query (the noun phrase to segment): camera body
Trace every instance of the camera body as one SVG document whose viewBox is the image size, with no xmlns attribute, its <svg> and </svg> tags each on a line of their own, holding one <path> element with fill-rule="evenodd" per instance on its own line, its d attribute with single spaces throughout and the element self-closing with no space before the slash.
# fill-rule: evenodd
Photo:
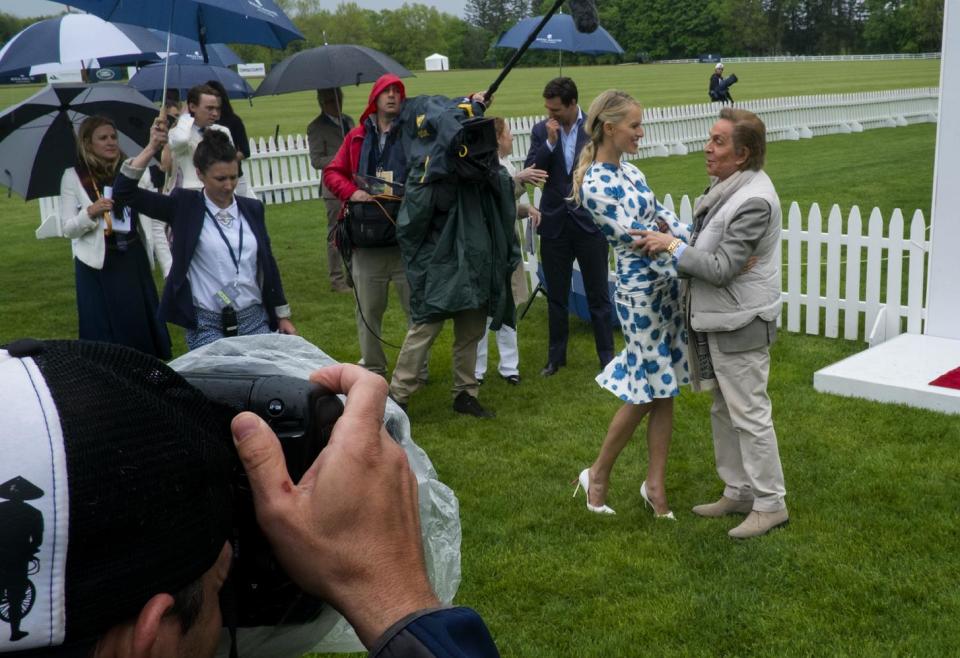
<svg viewBox="0 0 960 658">
<path fill-rule="evenodd" d="M 334 424 L 343 412 L 343 405 L 337 395 L 306 380 L 280 375 L 259 376 L 227 373 L 202 373 L 182 372 L 183 377 L 213 402 L 232 415 L 244 411 L 256 413 L 271 427 L 280 441 L 290 477 L 296 483 L 310 467 L 329 440 Z M 233 538 L 234 562 L 225 591 L 233 594 L 238 628 L 308 623 L 320 615 L 325 605 L 322 601 L 302 591 L 281 568 L 256 520 L 251 490 L 244 470 L 238 463 L 234 483 Z"/>
</svg>

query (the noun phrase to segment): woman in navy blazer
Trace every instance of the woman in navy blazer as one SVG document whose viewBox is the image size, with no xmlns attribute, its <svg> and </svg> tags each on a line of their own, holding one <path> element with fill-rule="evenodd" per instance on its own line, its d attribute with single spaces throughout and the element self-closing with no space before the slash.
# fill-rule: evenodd
<svg viewBox="0 0 960 658">
<path fill-rule="evenodd" d="M 236 316 L 237 334 L 243 335 L 276 331 L 288 334 L 296 334 L 266 229 L 263 203 L 257 200 L 234 195 L 238 177 L 236 150 L 223 135 L 216 132 L 206 133 L 194 156 L 194 163 L 205 188 L 201 190 L 175 189 L 167 196 L 139 188 L 137 182 L 155 152 L 166 143 L 166 126 L 158 120 L 153 125 L 149 144 L 140 154 L 124 163 L 115 184 L 114 195 L 117 200 L 150 216 L 170 224 L 173 232 L 172 254 L 173 264 L 164 288 L 158 312 L 161 319 L 187 328 L 187 344 L 192 350 L 229 333 L 223 308 L 231 306 Z"/>
</svg>

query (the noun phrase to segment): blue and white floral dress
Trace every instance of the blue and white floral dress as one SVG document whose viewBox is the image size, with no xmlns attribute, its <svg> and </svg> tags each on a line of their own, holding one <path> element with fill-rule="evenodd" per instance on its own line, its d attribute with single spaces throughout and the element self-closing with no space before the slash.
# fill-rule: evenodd
<svg viewBox="0 0 960 658">
<path fill-rule="evenodd" d="M 673 397 L 680 393 L 679 385 L 689 383 L 689 367 L 687 357 L 687 333 L 680 308 L 681 299 L 676 269 L 671 256 L 663 252 L 654 258 L 629 248 L 635 238 L 627 233 L 628 229 L 660 230 L 656 220 L 663 220 L 672 234 L 685 242 L 690 238 L 692 226 L 681 223 L 674 214 L 659 204 L 640 170 L 626 162 L 618 166 L 606 163 L 593 162 L 585 173 L 581 189 L 582 202 L 616 252 L 616 286 L 615 303 L 627 347 L 595 378 L 598 383 L 627 403 L 642 404 L 657 398 Z"/>
</svg>

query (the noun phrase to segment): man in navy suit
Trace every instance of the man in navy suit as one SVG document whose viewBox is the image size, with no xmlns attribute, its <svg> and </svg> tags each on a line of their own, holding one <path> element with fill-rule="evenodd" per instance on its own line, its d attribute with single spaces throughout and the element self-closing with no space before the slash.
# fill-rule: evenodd
<svg viewBox="0 0 960 658">
<path fill-rule="evenodd" d="M 604 367 L 613 357 L 611 309 L 608 280 L 608 249 L 606 241 L 587 210 L 570 201 L 573 172 L 581 151 L 590 138 L 583 126 L 585 117 L 578 104 L 578 91 L 574 80 L 559 76 L 548 83 L 543 91 L 548 118 L 532 127 L 530 148 L 524 164 L 547 170 L 549 178 L 544 186 L 540 207 L 541 219 L 537 227 L 548 300 L 549 344 L 547 364 L 541 371 L 542 376 L 551 376 L 566 364 L 566 351 L 568 339 L 568 303 L 574 259 L 578 262 L 586 292 L 600 368 Z"/>
</svg>

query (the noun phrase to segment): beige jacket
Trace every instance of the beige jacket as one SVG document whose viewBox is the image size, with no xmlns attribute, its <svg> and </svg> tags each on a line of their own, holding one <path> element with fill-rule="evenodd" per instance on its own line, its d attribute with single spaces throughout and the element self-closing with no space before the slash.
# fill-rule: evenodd
<svg viewBox="0 0 960 658">
<path fill-rule="evenodd" d="M 730 332 L 745 328 L 758 318 L 767 323 L 775 321 L 781 311 L 781 274 L 777 248 L 780 240 L 782 217 L 779 200 L 775 189 L 765 171 L 754 172 L 751 180 L 733 193 L 709 219 L 699 232 L 694 246 L 684 249 L 678 263 L 678 273 L 690 277 L 690 325 L 697 332 Z M 749 257 L 756 257 L 757 261 L 749 271 L 741 273 Z"/>
</svg>

